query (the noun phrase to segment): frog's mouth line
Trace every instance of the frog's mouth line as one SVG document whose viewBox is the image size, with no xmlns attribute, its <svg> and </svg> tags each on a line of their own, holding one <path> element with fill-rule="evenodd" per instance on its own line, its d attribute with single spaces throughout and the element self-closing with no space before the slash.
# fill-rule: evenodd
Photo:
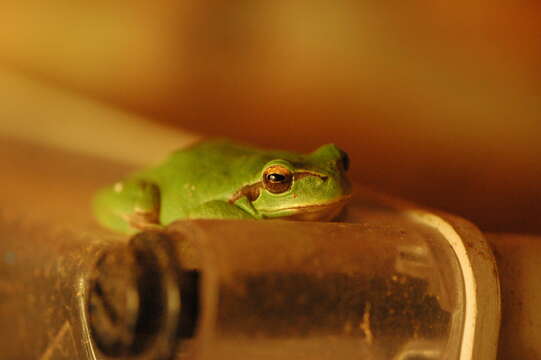
<svg viewBox="0 0 541 360">
<path fill-rule="evenodd" d="M 292 214 L 284 216 L 285 219 L 296 220 L 309 220 L 330 221 L 339 215 L 344 206 L 351 198 L 352 193 L 324 203 L 315 205 L 297 206 L 278 209 L 268 212 L 271 218 L 273 214 L 292 211 Z"/>
</svg>

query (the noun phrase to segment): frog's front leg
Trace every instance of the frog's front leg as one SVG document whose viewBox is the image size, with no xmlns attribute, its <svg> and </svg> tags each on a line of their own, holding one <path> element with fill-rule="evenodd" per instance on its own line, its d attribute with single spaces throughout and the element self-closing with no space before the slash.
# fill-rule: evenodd
<svg viewBox="0 0 541 360">
<path fill-rule="evenodd" d="M 251 219 L 258 218 L 257 214 L 250 210 L 251 204 L 249 207 L 240 200 L 234 203 L 220 200 L 215 200 L 204 203 L 188 212 L 188 218 L 193 219 Z"/>
<path fill-rule="evenodd" d="M 118 231 L 130 234 L 143 229 L 153 228 L 159 226 L 160 194 L 158 187 L 154 183 L 139 179 L 131 179 L 116 183 L 99 191 L 94 200 L 94 210 L 97 218 L 100 223 L 108 227 Z"/>
</svg>

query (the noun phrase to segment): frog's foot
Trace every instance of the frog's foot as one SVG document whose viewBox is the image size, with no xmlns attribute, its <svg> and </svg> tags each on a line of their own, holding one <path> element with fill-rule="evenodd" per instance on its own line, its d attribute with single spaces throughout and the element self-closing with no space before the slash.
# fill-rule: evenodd
<svg viewBox="0 0 541 360">
<path fill-rule="evenodd" d="M 132 227 L 138 230 L 157 230 L 162 228 L 159 219 L 159 215 L 157 211 L 148 211 L 136 210 L 134 213 L 130 214 L 125 217 L 126 222 Z"/>
</svg>

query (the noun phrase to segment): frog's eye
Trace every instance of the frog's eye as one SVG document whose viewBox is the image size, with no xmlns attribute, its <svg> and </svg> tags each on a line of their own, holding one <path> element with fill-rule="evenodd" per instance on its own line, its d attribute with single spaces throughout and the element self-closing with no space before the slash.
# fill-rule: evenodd
<svg viewBox="0 0 541 360">
<path fill-rule="evenodd" d="M 293 177 L 290 170 L 280 165 L 274 165 L 269 167 L 264 171 L 263 176 L 263 183 L 265 187 L 269 192 L 274 193 L 281 193 L 287 191 L 291 186 Z"/>
<path fill-rule="evenodd" d="M 347 153 L 343 151 L 341 151 L 341 156 L 340 160 L 342 164 L 343 169 L 346 171 L 348 171 L 350 163 L 350 161 L 349 157 Z"/>
</svg>

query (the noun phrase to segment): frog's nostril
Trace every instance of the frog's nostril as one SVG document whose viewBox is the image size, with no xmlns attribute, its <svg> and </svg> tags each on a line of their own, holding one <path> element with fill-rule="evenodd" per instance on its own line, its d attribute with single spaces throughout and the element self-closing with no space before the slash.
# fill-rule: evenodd
<svg viewBox="0 0 541 360">
<path fill-rule="evenodd" d="M 324 181 L 322 182 L 326 182 L 328 178 L 328 176 L 321 176 L 321 179 Z"/>
</svg>

